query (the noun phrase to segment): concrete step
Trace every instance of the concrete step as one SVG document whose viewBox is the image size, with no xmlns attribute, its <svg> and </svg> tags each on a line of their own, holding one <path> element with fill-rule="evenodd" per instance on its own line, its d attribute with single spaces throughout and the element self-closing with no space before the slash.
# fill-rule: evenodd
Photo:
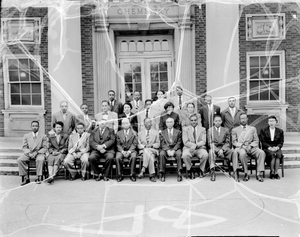
<svg viewBox="0 0 300 237">
<path fill-rule="evenodd" d="M 287 169 L 296 168 L 300 168 L 300 161 L 298 160 L 296 161 L 285 161 L 284 164 L 284 168 Z"/>
<path fill-rule="evenodd" d="M 0 167 L 0 175 L 17 175 L 15 176 L 19 175 L 18 168 L 19 167 Z"/>
<path fill-rule="evenodd" d="M 4 159 L 0 158 L 0 167 L 16 167 L 18 166 L 16 160 L 14 159 Z"/>
<path fill-rule="evenodd" d="M 16 159 L 24 153 L 21 152 L 0 152 L 0 159 Z"/>
<path fill-rule="evenodd" d="M 295 154 L 291 153 L 289 154 L 284 154 L 284 160 L 287 161 L 300 161 L 300 153 L 293 153 Z"/>
</svg>

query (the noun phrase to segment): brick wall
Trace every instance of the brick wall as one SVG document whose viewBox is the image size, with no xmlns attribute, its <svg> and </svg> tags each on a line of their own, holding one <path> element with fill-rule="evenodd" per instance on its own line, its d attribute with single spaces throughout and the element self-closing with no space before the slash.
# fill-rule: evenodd
<svg viewBox="0 0 300 237">
<path fill-rule="evenodd" d="M 298 11 L 298 18 L 300 15 L 300 10 L 296 3 L 281 4 L 273 3 L 271 4 L 253 4 L 246 6 L 240 6 L 240 10 L 241 16 L 239 24 L 239 38 L 240 72 L 240 81 L 241 79 L 240 88 L 241 95 L 240 102 L 240 107 L 243 109 L 247 102 L 246 93 L 247 95 L 247 83 L 245 79 L 247 67 L 246 62 L 246 52 L 257 51 L 271 51 L 274 45 L 278 43 L 278 40 L 261 41 L 246 41 L 245 14 L 266 14 L 266 9 L 272 13 L 285 13 L 286 27 L 286 39 L 284 40 L 278 45 L 277 50 L 285 50 L 286 82 L 286 102 L 289 106 L 287 113 L 288 120 L 287 121 L 287 131 L 300 131 L 300 90 L 299 86 L 300 60 L 300 21 L 293 20 L 291 11 Z"/>
<path fill-rule="evenodd" d="M 195 6 L 195 64 L 196 86 L 196 94 L 199 95 L 203 95 L 207 90 L 207 74 L 206 53 L 206 7 L 203 3 L 200 10 L 198 6 Z"/>
<path fill-rule="evenodd" d="M 41 55 L 41 64 L 44 69 L 48 72 L 48 8 L 33 8 L 29 7 L 24 12 L 20 12 L 15 8 L 7 8 L 1 10 L 1 17 L 10 18 L 33 17 L 40 17 L 41 21 L 42 30 L 41 35 L 41 44 L 26 44 L 24 45 L 31 55 Z M 50 81 L 48 76 L 43 72 L 44 88 L 44 103 L 46 112 L 45 117 L 45 133 L 51 129 L 51 98 Z M 3 63 L 1 58 L 0 69 L 0 110 L 4 110 L 4 87 L 3 68 L 2 70 Z M 6 47 L 7 53 L 20 54 L 24 54 L 20 44 L 15 44 L 13 45 L 7 45 Z M 4 135 L 4 115 L 0 112 L 0 136 L 3 137 Z"/>
<path fill-rule="evenodd" d="M 93 27 L 92 14 L 93 7 L 89 5 L 81 6 L 81 49 L 82 59 L 81 57 L 82 63 L 82 75 L 83 103 L 86 103 L 89 107 L 90 114 L 94 115 L 94 92 L 93 69 L 93 40 L 92 36 L 93 32 Z"/>
</svg>

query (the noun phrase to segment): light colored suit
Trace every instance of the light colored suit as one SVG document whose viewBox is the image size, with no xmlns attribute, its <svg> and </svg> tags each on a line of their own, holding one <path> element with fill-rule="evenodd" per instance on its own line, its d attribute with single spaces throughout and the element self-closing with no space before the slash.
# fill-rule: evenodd
<svg viewBox="0 0 300 237">
<path fill-rule="evenodd" d="M 79 159 L 81 160 L 81 171 L 82 177 L 85 177 L 89 164 L 88 160 L 89 154 L 89 138 L 90 134 L 86 132 L 84 132 L 81 138 L 80 138 L 78 133 L 73 133 L 75 134 L 70 135 L 69 140 L 68 150 L 69 152 L 67 156 L 64 161 L 64 164 L 71 174 L 72 177 L 75 177 L 77 171 L 74 166 L 74 162 L 77 157 L 73 156 L 76 155 L 81 154 Z"/>
<path fill-rule="evenodd" d="M 76 116 L 76 124 L 80 122 L 84 124 L 85 126 L 86 131 L 90 133 L 94 130 L 95 126 L 92 125 L 90 126 L 92 120 L 96 120 L 91 116 L 89 114 L 87 118 L 85 117 L 81 114 L 80 114 Z"/>
<path fill-rule="evenodd" d="M 159 115 L 158 115 L 156 110 L 151 106 L 150 110 L 149 108 L 148 116 L 152 121 L 152 128 L 158 130 L 159 124 L 159 119 L 160 119 Z M 139 132 L 144 130 L 145 129 L 144 124 L 144 120 L 146 117 L 146 109 L 143 109 L 138 115 L 138 130 Z"/>
<path fill-rule="evenodd" d="M 139 149 L 141 154 L 143 154 L 143 167 L 147 168 L 148 166 L 149 168 L 149 174 L 151 174 L 151 175 L 155 173 L 155 168 L 154 163 L 159 153 L 160 144 L 159 133 L 158 131 L 154 129 L 150 129 L 149 132 L 149 141 L 147 144 L 147 130 L 145 129 L 138 133 L 138 147 Z M 145 147 L 148 145 L 150 147 Z"/>
<path fill-rule="evenodd" d="M 183 112 L 181 118 L 181 124 L 182 128 L 187 127 L 191 125 L 190 119 L 189 115 L 190 116 L 187 112 Z M 201 119 L 201 115 L 198 113 L 193 113 L 196 114 L 198 119 L 197 118 L 198 124 L 198 125 L 202 126 Z"/>
<path fill-rule="evenodd" d="M 63 133 L 66 134 L 70 135 L 73 131 L 75 127 L 76 119 L 75 115 L 71 113 L 68 110 L 66 113 L 66 119 L 63 118 L 63 113 L 60 111 L 54 114 L 53 113 L 52 120 L 52 124 L 56 123 L 55 122 L 59 121 L 63 122 L 64 125 L 63 129 Z"/>
<path fill-rule="evenodd" d="M 108 113 L 106 125 L 107 127 L 114 130 L 115 134 L 117 133 L 118 129 L 118 114 L 114 112 L 108 111 Z M 97 121 L 101 121 L 103 117 L 103 112 L 99 112 L 101 113 L 96 114 L 95 118 Z"/>
<path fill-rule="evenodd" d="M 43 165 L 45 158 L 45 153 L 47 152 L 48 144 L 48 139 L 46 135 L 40 132 L 39 131 L 37 136 L 34 140 L 32 132 L 25 134 L 23 138 L 23 143 L 22 147 L 24 154 L 21 155 L 17 160 L 17 162 L 19 170 L 19 174 L 20 176 L 24 176 L 27 174 L 26 169 L 27 167 L 25 162 L 31 159 L 35 159 L 36 161 L 36 172 L 38 176 L 42 176 Z M 32 158 L 29 157 L 29 154 L 33 154 Z"/>
<path fill-rule="evenodd" d="M 230 133 L 228 129 L 223 127 L 220 127 L 220 135 L 217 131 L 216 127 L 214 126 L 210 128 L 209 127 L 207 136 L 208 140 L 208 144 L 210 148 L 209 151 L 209 159 L 210 167 L 211 169 L 215 167 L 215 161 L 217 156 L 218 158 L 218 153 L 221 149 L 223 150 L 224 158 L 228 159 L 230 162 L 232 159 L 233 166 L 233 171 L 236 171 L 238 162 L 237 161 L 236 156 L 234 160 L 232 158 L 233 150 L 232 152 L 230 141 Z"/>
<path fill-rule="evenodd" d="M 164 106 L 168 101 L 168 99 L 160 99 L 155 101 L 154 101 L 151 107 L 156 111 L 156 113 L 160 115 L 161 114 L 165 111 Z"/>
<path fill-rule="evenodd" d="M 206 132 L 205 128 L 204 128 L 199 125 L 196 128 L 197 132 L 196 135 L 196 139 L 195 141 L 194 134 L 194 129 L 191 125 L 189 126 L 184 128 L 183 131 L 183 144 L 184 144 L 182 157 L 188 171 L 192 168 L 192 164 L 191 159 L 194 156 L 198 157 L 200 161 L 200 168 L 202 172 L 204 171 L 206 163 L 208 158 L 208 154 L 206 150 Z M 198 148 L 195 147 L 198 146 Z"/>
<path fill-rule="evenodd" d="M 238 156 L 243 166 L 245 174 L 248 170 L 247 163 L 247 155 L 254 156 L 257 161 L 257 172 L 264 171 L 264 169 L 265 153 L 260 149 L 258 148 L 259 142 L 257 132 L 255 127 L 247 125 L 245 130 L 243 130 L 242 126 L 235 127 L 232 131 L 232 143 L 235 149 L 234 152 L 233 156 Z"/>
<path fill-rule="evenodd" d="M 138 111 L 136 108 L 136 101 L 134 100 L 130 102 L 132 106 L 131 112 L 135 114 L 136 113 L 142 111 L 144 108 L 144 102 L 140 100 L 138 102 Z"/>
</svg>

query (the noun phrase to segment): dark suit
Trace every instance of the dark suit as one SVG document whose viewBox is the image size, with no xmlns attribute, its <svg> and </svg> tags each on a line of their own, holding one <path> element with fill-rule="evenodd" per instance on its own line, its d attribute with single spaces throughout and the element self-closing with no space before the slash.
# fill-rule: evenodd
<svg viewBox="0 0 300 237">
<path fill-rule="evenodd" d="M 123 107 L 122 103 L 116 100 L 113 101 L 113 106 L 111 106 L 111 111 L 117 113 L 118 115 L 118 116 L 123 113 Z M 112 102 L 109 100 L 110 106 Z"/>
<path fill-rule="evenodd" d="M 180 130 L 181 130 L 180 121 L 179 115 L 177 113 L 173 112 L 169 115 L 168 113 L 164 112 L 163 113 L 160 118 L 159 130 L 161 130 L 161 131 L 167 128 L 166 124 L 166 120 L 169 118 L 173 118 L 174 120 L 174 128 Z"/>
<path fill-rule="evenodd" d="M 50 153 L 47 159 L 48 162 L 48 166 L 52 166 L 57 165 L 59 168 L 61 164 L 68 152 L 68 137 L 70 137 L 66 134 L 60 134 L 60 139 L 59 143 L 57 143 L 57 139 L 55 135 L 56 134 L 53 134 L 49 135 L 49 153 Z M 60 154 L 56 155 L 51 154 L 54 152 L 60 152 Z"/>
<path fill-rule="evenodd" d="M 59 112 L 53 114 L 52 119 L 52 124 L 53 124 L 58 121 L 59 121 L 63 122 L 64 126 L 63 129 L 63 133 L 70 135 L 73 131 L 75 127 L 76 119 L 75 115 L 74 115 L 68 111 L 67 111 L 65 115 L 66 119 L 64 119 L 63 114 L 60 110 Z"/>
<path fill-rule="evenodd" d="M 282 157 L 282 153 L 281 149 L 283 145 L 284 141 L 284 133 L 282 129 L 276 127 L 275 130 L 274 137 L 273 141 L 271 141 L 271 137 L 270 130 L 269 126 L 261 130 L 260 137 L 263 151 L 266 153 L 266 162 L 269 164 L 273 158 L 280 158 Z M 279 150 L 275 151 L 272 151 L 267 148 L 271 148 L 269 147 L 279 147 Z"/>
<path fill-rule="evenodd" d="M 105 169 L 104 177 L 108 177 L 109 174 L 111 169 L 115 153 L 115 135 L 113 130 L 108 128 L 109 127 L 105 127 L 103 132 L 104 133 L 100 134 L 100 129 L 98 126 L 93 133 L 90 136 L 89 144 L 90 144 L 91 153 L 88 159 L 90 164 L 91 168 L 95 175 L 99 175 L 100 171 L 98 166 L 100 157 L 101 158 L 106 158 L 104 170 Z M 106 146 L 105 150 L 107 150 L 103 153 L 100 153 L 97 149 L 98 144 L 99 145 L 104 145 Z"/>
<path fill-rule="evenodd" d="M 209 157 L 210 167 L 211 169 L 215 167 L 215 160 L 218 155 L 218 153 L 221 149 L 223 150 L 224 158 L 226 158 L 230 161 L 232 160 L 233 168 L 234 171 L 238 170 L 237 169 L 238 161 L 237 163 L 237 159 L 236 155 L 234 158 L 236 159 L 232 159 L 233 152 L 231 148 L 230 139 L 230 133 L 228 129 L 223 127 L 220 127 L 220 136 L 215 126 L 212 127 L 208 129 L 208 144 L 210 148 L 209 151 Z"/>
<path fill-rule="evenodd" d="M 173 128 L 172 141 L 170 141 L 168 131 L 168 129 L 166 129 L 161 132 L 160 139 L 161 147 L 160 156 L 160 160 L 159 164 L 161 173 L 165 173 L 166 165 L 166 160 L 168 157 L 167 151 L 170 150 L 175 150 L 175 155 L 174 153 L 175 158 L 177 161 L 177 170 L 180 171 L 182 166 L 181 165 L 181 157 L 182 153 L 181 149 L 182 143 L 182 134 L 180 130 Z"/>
<path fill-rule="evenodd" d="M 201 116 L 202 127 L 203 127 L 207 130 L 211 127 L 213 126 L 213 118 L 216 114 L 220 115 L 220 107 L 216 105 L 213 105 L 213 110 L 211 114 L 209 111 L 208 105 L 205 105 L 200 108 L 199 112 Z"/>
<path fill-rule="evenodd" d="M 124 128 L 117 133 L 117 150 L 116 159 L 117 173 L 120 177 L 121 176 L 123 172 L 122 170 L 123 166 L 123 162 L 122 160 L 124 157 L 122 153 L 122 151 L 130 151 L 130 155 L 128 158 L 130 161 L 130 167 L 131 173 L 129 173 L 133 175 L 135 174 L 136 156 L 136 150 L 138 142 L 137 134 L 131 129 L 129 129 L 129 133 L 126 139 L 124 131 Z"/>
<path fill-rule="evenodd" d="M 132 127 L 135 132 L 138 132 L 138 122 L 137 115 L 133 114 L 135 113 L 130 112 L 130 115 L 129 120 Z M 123 129 L 122 128 L 122 120 L 123 118 L 127 118 L 125 114 L 126 113 L 123 113 L 119 115 L 119 130 Z"/>
<path fill-rule="evenodd" d="M 229 107 L 228 108 L 223 111 L 222 111 L 221 115 L 223 123 L 222 125 L 226 128 L 231 132 L 231 130 L 235 127 L 239 126 L 240 124 L 240 114 L 245 112 L 235 107 L 235 112 L 234 117 L 231 115 Z"/>
</svg>

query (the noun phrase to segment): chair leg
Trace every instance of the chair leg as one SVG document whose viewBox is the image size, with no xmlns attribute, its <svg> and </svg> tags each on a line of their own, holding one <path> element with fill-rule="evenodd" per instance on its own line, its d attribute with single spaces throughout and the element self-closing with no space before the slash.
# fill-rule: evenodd
<svg viewBox="0 0 300 237">
<path fill-rule="evenodd" d="M 28 164 L 27 171 L 27 178 L 30 179 L 30 161 L 28 161 L 27 166 Z"/>
</svg>

